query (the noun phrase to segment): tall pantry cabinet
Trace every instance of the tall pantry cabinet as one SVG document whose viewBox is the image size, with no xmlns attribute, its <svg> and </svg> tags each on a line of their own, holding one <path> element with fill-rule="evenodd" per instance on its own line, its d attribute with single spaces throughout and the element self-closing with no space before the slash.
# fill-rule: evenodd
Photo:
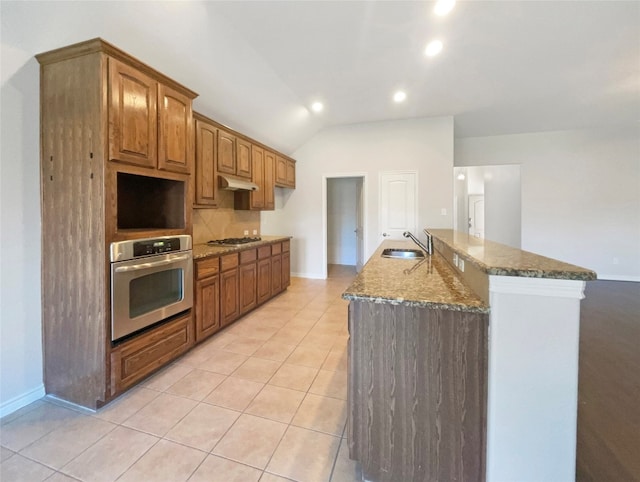
<svg viewBox="0 0 640 482">
<path fill-rule="evenodd" d="M 116 345 L 110 342 L 110 271 L 109 246 L 112 241 L 192 233 L 190 177 L 194 158 L 192 103 L 197 94 L 101 39 L 94 39 L 36 56 L 41 65 L 41 151 L 42 255 L 42 303 L 45 389 L 48 394 L 90 408 L 97 408 L 160 366 L 184 352 L 193 344 L 191 313 Z"/>
</svg>

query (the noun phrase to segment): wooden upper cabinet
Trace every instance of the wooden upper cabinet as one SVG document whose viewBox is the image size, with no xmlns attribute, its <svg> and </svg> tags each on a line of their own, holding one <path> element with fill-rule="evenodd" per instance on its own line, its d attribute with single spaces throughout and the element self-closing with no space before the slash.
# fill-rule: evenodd
<svg viewBox="0 0 640 482">
<path fill-rule="evenodd" d="M 295 161 L 291 160 L 287 160 L 286 167 L 286 182 L 287 186 L 291 188 L 295 188 Z"/>
<path fill-rule="evenodd" d="M 217 182 L 217 172 L 216 168 L 218 143 L 217 145 L 217 128 L 210 124 L 197 118 L 195 123 L 196 135 L 196 157 L 195 180 L 195 201 L 196 205 L 210 206 L 217 206 L 219 189 Z"/>
<path fill-rule="evenodd" d="M 237 156 L 236 161 L 236 170 L 235 174 L 240 177 L 251 179 L 252 175 L 252 168 L 251 153 L 252 147 L 251 143 L 241 138 L 237 138 L 236 141 Z"/>
<path fill-rule="evenodd" d="M 191 172 L 192 157 L 192 100 L 185 95 L 163 84 L 158 84 L 159 134 L 158 169 L 187 174 Z"/>
<path fill-rule="evenodd" d="M 218 129 L 218 156 L 217 169 L 219 173 L 224 173 L 234 175 L 236 174 L 236 137 L 232 134 L 222 129 Z"/>
<path fill-rule="evenodd" d="M 263 210 L 275 210 L 274 191 L 275 183 L 274 178 L 275 172 L 274 174 L 276 155 L 272 152 L 268 151 L 264 151 L 264 205 Z"/>
<path fill-rule="evenodd" d="M 275 175 L 275 185 L 280 186 L 285 186 L 287 182 L 287 178 L 286 159 L 280 156 L 276 156 Z"/>
<path fill-rule="evenodd" d="M 263 209 L 265 204 L 264 167 L 264 150 L 260 147 L 253 145 L 251 147 L 252 153 L 251 157 L 252 167 L 252 181 L 258 185 L 259 189 L 250 193 L 250 199 L 251 209 Z"/>
<path fill-rule="evenodd" d="M 295 161 L 291 159 L 287 159 L 280 156 L 276 156 L 275 179 L 275 186 L 291 188 L 295 188 Z"/>
<path fill-rule="evenodd" d="M 155 168 L 157 163 L 157 82 L 134 68 L 110 57 L 108 62 L 109 78 L 109 159 L 141 166 Z"/>
<path fill-rule="evenodd" d="M 192 98 L 160 82 L 137 69 L 114 58 L 108 58 L 109 137 L 109 156 L 110 160 L 189 175 L 192 169 L 193 150 L 192 131 L 193 127 L 192 112 Z"/>
</svg>

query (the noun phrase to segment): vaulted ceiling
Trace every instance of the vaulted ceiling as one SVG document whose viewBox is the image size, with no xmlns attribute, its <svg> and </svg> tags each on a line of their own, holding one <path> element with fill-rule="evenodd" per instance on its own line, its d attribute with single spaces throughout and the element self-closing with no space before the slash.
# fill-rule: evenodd
<svg viewBox="0 0 640 482">
<path fill-rule="evenodd" d="M 454 116 L 456 138 L 588 127 L 636 122 L 640 119 L 640 1 L 458 1 L 450 15 L 441 18 L 433 14 L 434 2 L 394 1 L 43 2 L 1 1 L 3 54 L 13 48 L 27 56 L 99 35 L 200 93 L 194 107 L 203 113 L 289 153 L 325 126 L 413 117 Z M 423 52 L 427 41 L 439 37 L 445 45 L 440 55 L 428 59 Z M 406 102 L 395 104 L 391 94 L 400 88 L 407 92 Z M 20 65 L 7 65 L 3 58 L 3 84 Z M 319 99 L 326 107 L 320 115 L 310 112 L 309 105 Z"/>
</svg>

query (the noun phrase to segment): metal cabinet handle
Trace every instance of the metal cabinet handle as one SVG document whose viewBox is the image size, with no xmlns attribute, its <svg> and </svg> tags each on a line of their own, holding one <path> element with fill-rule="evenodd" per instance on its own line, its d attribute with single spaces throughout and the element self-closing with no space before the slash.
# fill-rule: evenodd
<svg viewBox="0 0 640 482">
<path fill-rule="evenodd" d="M 382 236 L 384 237 L 388 237 L 391 235 L 389 234 L 385 232 L 386 233 L 382 233 Z"/>
<path fill-rule="evenodd" d="M 143 269 L 148 269 L 187 260 L 189 259 L 189 255 L 178 255 L 165 260 L 146 263 L 142 263 L 130 266 L 123 266 L 115 268 L 115 272 L 119 273 L 122 272 L 129 272 L 138 270 Z"/>
</svg>

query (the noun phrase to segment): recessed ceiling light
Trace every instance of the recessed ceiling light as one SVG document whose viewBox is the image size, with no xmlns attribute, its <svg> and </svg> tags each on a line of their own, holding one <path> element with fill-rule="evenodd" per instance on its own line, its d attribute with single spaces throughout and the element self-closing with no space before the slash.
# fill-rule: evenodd
<svg viewBox="0 0 640 482">
<path fill-rule="evenodd" d="M 443 43 L 439 40 L 432 40 L 426 47 L 425 51 L 425 55 L 431 57 L 436 55 L 441 52 L 443 47 Z"/>
<path fill-rule="evenodd" d="M 396 103 L 400 103 L 406 100 L 407 94 L 403 91 L 398 91 L 393 94 L 393 99 Z"/>
<path fill-rule="evenodd" d="M 434 13 L 439 16 L 444 16 L 448 14 L 453 8 L 455 4 L 455 0 L 438 0 L 434 8 Z"/>
<path fill-rule="evenodd" d="M 311 109 L 315 112 L 318 113 L 322 111 L 324 108 L 323 104 L 320 102 L 315 102 L 311 105 Z"/>
</svg>

